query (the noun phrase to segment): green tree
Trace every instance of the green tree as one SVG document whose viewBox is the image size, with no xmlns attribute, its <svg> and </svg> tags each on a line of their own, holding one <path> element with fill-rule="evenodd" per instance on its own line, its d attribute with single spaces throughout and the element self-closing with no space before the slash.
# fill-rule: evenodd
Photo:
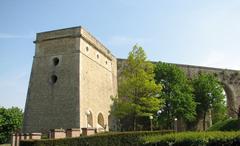
<svg viewBox="0 0 240 146">
<path fill-rule="evenodd" d="M 22 125 L 23 114 L 21 109 L 20 109 L 16 107 L 8 108 L 0 107 L 0 144 L 6 143 L 10 141 L 10 137 L 12 132 L 16 132 L 15 131 L 20 129 Z"/>
<path fill-rule="evenodd" d="M 220 121 L 223 121 L 227 119 L 228 118 L 227 111 L 227 106 L 225 100 L 221 99 L 219 100 L 222 100 L 218 102 L 213 104 L 213 106 L 211 110 L 212 119 L 212 123 L 214 124 Z"/>
<path fill-rule="evenodd" d="M 171 128 L 172 128 L 174 119 L 176 118 L 181 121 L 186 122 L 192 121 L 195 119 L 196 113 L 196 104 L 193 98 L 193 94 L 192 93 L 193 91 L 189 81 L 187 77 L 184 72 L 180 68 L 175 65 L 166 63 L 158 62 L 155 69 L 155 78 L 156 82 L 161 84 L 163 85 L 163 89 L 160 95 L 165 101 L 165 105 L 163 109 L 161 110 L 163 111 L 159 117 L 163 120 L 162 123 L 167 123 L 166 127 Z"/>
<path fill-rule="evenodd" d="M 198 117 L 203 119 L 203 130 L 207 129 L 206 128 L 205 122 L 206 124 L 206 117 L 210 110 L 213 111 L 213 118 L 217 120 L 214 121 L 218 120 L 217 118 L 221 117 L 225 118 L 221 115 L 226 115 L 226 107 L 224 110 L 225 103 L 224 99 L 225 97 L 223 93 L 223 88 L 221 84 L 215 76 L 211 74 L 201 73 L 193 79 L 193 83 L 195 100 L 197 104 L 197 109 L 196 109 Z"/>
<path fill-rule="evenodd" d="M 135 45 L 129 55 L 126 61 L 119 78 L 118 83 L 118 98 L 114 98 L 114 103 L 112 109 L 112 114 L 116 117 L 121 120 L 121 124 L 126 127 L 125 129 L 131 130 L 135 130 L 138 125 L 143 127 L 144 123 L 141 123 L 142 119 L 146 124 L 150 115 L 154 115 L 158 110 L 161 106 L 163 101 L 159 98 L 159 94 L 162 88 L 161 84 L 156 84 L 154 78 L 154 66 L 151 62 L 147 61 L 146 55 L 142 47 Z M 141 121 L 138 121 L 139 118 L 141 118 Z"/>
</svg>

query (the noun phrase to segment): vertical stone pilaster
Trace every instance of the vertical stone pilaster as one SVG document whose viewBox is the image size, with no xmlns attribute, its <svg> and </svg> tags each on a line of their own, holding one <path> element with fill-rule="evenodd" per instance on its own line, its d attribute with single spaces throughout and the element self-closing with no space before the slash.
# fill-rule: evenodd
<svg viewBox="0 0 240 146">
<path fill-rule="evenodd" d="M 18 146 L 19 146 L 20 142 L 20 135 L 21 137 L 20 133 L 16 133 L 16 140 L 15 145 Z"/>
<path fill-rule="evenodd" d="M 16 134 L 14 132 L 11 136 L 11 146 L 16 146 Z"/>
</svg>

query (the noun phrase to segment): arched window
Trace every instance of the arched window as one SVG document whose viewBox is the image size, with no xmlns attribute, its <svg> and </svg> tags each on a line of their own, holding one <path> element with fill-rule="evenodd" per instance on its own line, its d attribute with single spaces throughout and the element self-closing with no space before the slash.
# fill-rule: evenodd
<svg viewBox="0 0 240 146">
<path fill-rule="evenodd" d="M 98 124 L 99 128 L 105 128 L 104 122 L 104 118 L 102 113 L 99 113 L 98 116 L 97 120 L 98 118 Z"/>
</svg>

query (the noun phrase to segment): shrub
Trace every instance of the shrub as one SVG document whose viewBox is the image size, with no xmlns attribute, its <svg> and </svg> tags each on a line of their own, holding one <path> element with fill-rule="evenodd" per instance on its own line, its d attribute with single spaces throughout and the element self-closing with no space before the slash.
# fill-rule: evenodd
<svg viewBox="0 0 240 146">
<path fill-rule="evenodd" d="M 240 132 L 184 132 L 182 133 L 176 133 L 168 134 L 161 136 L 147 136 L 142 139 L 143 142 L 144 140 L 144 146 L 191 146 L 235 146 L 240 145 Z"/>
<path fill-rule="evenodd" d="M 147 131 L 143 131 L 141 132 L 122 132 L 108 133 L 104 133 L 91 136 L 86 136 L 75 138 L 55 139 L 49 140 L 44 139 L 40 140 L 32 140 L 22 141 L 20 142 L 20 146 L 133 146 L 142 143 L 142 137 L 147 136 L 161 135 L 172 132 L 173 131 L 152 131 L 154 132 Z"/>
<path fill-rule="evenodd" d="M 240 120 L 236 119 L 229 119 L 227 120 L 218 122 L 208 129 L 208 131 L 236 131 L 240 130 Z"/>
</svg>

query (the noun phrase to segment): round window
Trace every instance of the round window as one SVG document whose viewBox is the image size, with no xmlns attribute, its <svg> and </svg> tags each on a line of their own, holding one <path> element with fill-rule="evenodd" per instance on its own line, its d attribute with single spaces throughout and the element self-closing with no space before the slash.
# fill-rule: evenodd
<svg viewBox="0 0 240 146">
<path fill-rule="evenodd" d="M 59 64 L 59 58 L 55 57 L 54 59 L 53 57 L 53 65 L 56 66 Z"/>
<path fill-rule="evenodd" d="M 52 75 L 50 81 L 51 79 L 51 83 L 54 84 L 57 82 L 58 77 L 56 75 Z"/>
</svg>

